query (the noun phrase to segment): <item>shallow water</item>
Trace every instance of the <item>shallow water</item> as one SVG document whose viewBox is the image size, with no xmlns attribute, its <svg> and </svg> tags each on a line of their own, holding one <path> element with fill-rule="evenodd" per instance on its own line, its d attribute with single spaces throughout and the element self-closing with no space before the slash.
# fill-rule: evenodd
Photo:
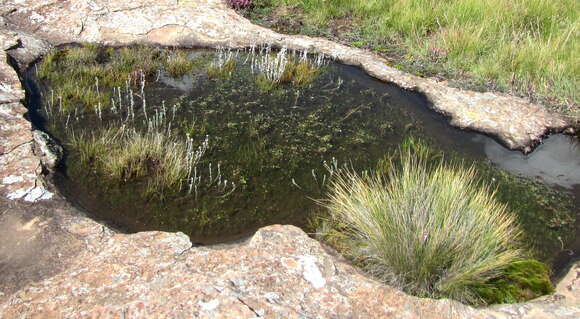
<svg viewBox="0 0 580 319">
<path fill-rule="evenodd" d="M 134 119 L 130 119 L 128 108 L 116 111 L 104 110 L 100 116 L 95 111 L 82 111 L 73 115 L 60 114 L 51 100 L 50 82 L 36 80 L 33 68 L 26 74 L 32 121 L 65 145 L 67 153 L 62 167 L 54 177 L 55 184 L 64 195 L 95 218 L 127 232 L 151 230 L 183 231 L 198 243 L 217 243 L 241 238 L 268 224 L 294 224 L 309 231 L 308 219 L 320 209 L 314 201 L 324 197 L 324 188 L 330 176 L 329 166 L 348 166 L 358 170 L 370 169 L 386 154 L 395 150 L 404 138 L 411 135 L 426 140 L 433 148 L 485 166 L 488 161 L 511 174 L 525 176 L 525 180 L 491 174 L 504 182 L 517 183 L 513 196 L 530 195 L 530 204 L 534 213 L 522 215 L 522 222 L 544 259 L 560 267 L 576 255 L 579 248 L 577 216 L 580 205 L 572 203 L 572 197 L 580 198 L 580 149 L 578 141 L 568 136 L 556 135 L 549 138 L 534 152 L 528 155 L 508 150 L 489 137 L 449 126 L 445 118 L 431 111 L 424 96 L 373 79 L 357 68 L 330 62 L 310 86 L 297 88 L 287 84 L 266 93 L 256 86 L 255 77 L 245 55 L 239 55 L 237 67 L 231 78 L 210 80 L 203 66 L 182 77 L 174 78 L 162 71 L 148 81 L 145 90 L 148 117 L 142 112 L 140 99 L 135 97 Z M 163 113 L 163 125 L 170 125 L 174 134 L 189 134 L 199 144 L 207 135 L 210 147 L 196 168 L 201 180 L 199 192 L 179 191 L 161 200 L 143 196 L 144 180 L 112 184 L 80 163 L 78 152 L 67 146 L 72 132 L 98 131 L 109 126 L 130 125 L 141 131 L 147 127 L 146 120 Z M 207 51 L 190 51 L 190 58 L 210 62 L 213 56 Z M 509 185 L 505 184 L 501 193 L 505 201 L 510 201 Z M 227 181 L 230 188 L 219 189 Z M 123 103 L 128 104 L 129 97 L 122 97 Z M 101 87 L 103 92 L 112 88 Z"/>
<path fill-rule="evenodd" d="M 563 135 L 553 135 L 544 140 L 531 154 L 525 155 L 517 151 L 510 151 L 491 139 L 478 136 L 473 139 L 475 142 L 483 144 L 484 151 L 487 158 L 500 167 L 510 172 L 528 177 L 539 178 L 547 183 L 560 186 L 568 189 L 572 189 L 576 186 L 580 186 L 580 144 L 575 137 Z"/>
</svg>

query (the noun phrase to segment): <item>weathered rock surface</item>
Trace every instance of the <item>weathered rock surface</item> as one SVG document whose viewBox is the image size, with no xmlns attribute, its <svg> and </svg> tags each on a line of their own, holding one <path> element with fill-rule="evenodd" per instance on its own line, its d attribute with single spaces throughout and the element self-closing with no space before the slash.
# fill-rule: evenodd
<svg viewBox="0 0 580 319">
<path fill-rule="evenodd" d="M 243 243 L 208 247 L 192 247 L 188 237 L 180 233 L 147 232 L 130 235 L 116 234 L 89 219 L 69 217 L 61 220 L 60 228 L 76 242 L 83 245 L 65 271 L 41 281 L 29 285 L 12 295 L 0 300 L 0 317 L 5 318 L 198 318 L 474 318 L 579 318 L 580 310 L 577 300 L 558 296 L 521 305 L 510 305 L 480 310 L 447 300 L 434 300 L 412 297 L 365 277 L 354 268 L 344 263 L 297 227 L 276 225 L 263 228 Z M 578 289 L 577 277 L 564 284 L 563 290 Z"/>
<path fill-rule="evenodd" d="M 347 47 L 324 39 L 279 34 L 267 29 L 254 25 L 228 8 L 223 0 L 135 0 L 127 1 L 81 0 L 4 0 L 1 15 L 11 29 L 24 31 L 55 44 L 71 42 L 94 42 L 112 45 L 120 45 L 140 42 L 172 46 L 220 46 L 236 48 L 254 45 L 269 45 L 308 50 L 313 53 L 323 53 L 347 64 L 360 66 L 372 76 L 425 94 L 433 104 L 431 108 L 450 117 L 452 125 L 485 133 L 495 136 L 507 146 L 514 149 L 528 150 L 550 130 L 562 131 L 568 124 L 561 116 L 548 112 L 544 107 L 530 103 L 522 99 L 495 93 L 481 93 L 453 88 L 436 80 L 417 77 L 388 66 L 388 62 L 374 54 L 359 49 Z"/>
<path fill-rule="evenodd" d="M 0 196 L 12 199 L 24 199 L 28 201 L 34 201 L 40 198 L 49 198 L 53 195 L 45 190 L 38 175 L 42 171 L 40 160 L 34 153 L 34 141 L 31 129 L 31 124 L 23 117 L 27 110 L 21 101 L 24 99 L 25 93 L 22 87 L 17 74 L 13 67 L 9 65 L 6 50 L 17 47 L 20 43 L 18 36 L 14 32 L 0 31 L 0 38 L 0 159 Z"/>
<path fill-rule="evenodd" d="M 320 39 L 281 35 L 253 25 L 217 0 L 174 1 L 162 0 L 101 1 L 79 0 L 2 0 L 0 11 L 0 318 L 191 318 L 456 318 L 580 318 L 580 264 L 576 264 L 559 284 L 555 295 L 519 305 L 503 305 L 477 310 L 452 301 L 415 298 L 368 278 L 293 226 L 272 226 L 261 229 L 251 238 L 241 243 L 207 247 L 193 247 L 185 234 L 148 232 L 129 235 L 119 234 L 85 217 L 45 189 L 39 176 L 42 169 L 54 165 L 56 160 L 42 135 L 32 132 L 30 123 L 25 120 L 24 93 L 16 72 L 8 62 L 8 50 L 15 68 L 24 68 L 54 45 L 69 42 L 88 41 L 118 45 L 138 42 L 188 46 L 198 45 L 240 47 L 265 44 L 305 49 L 334 56 L 345 63 L 359 65 L 377 78 L 425 93 L 433 102 L 433 108 L 450 116 L 453 124 L 495 135 L 511 148 L 523 148 L 531 145 L 548 129 L 560 129 L 567 125 L 563 119 L 521 99 L 489 93 L 478 93 L 450 88 L 431 79 L 422 79 L 388 67 L 385 61 L 369 53 Z"/>
</svg>

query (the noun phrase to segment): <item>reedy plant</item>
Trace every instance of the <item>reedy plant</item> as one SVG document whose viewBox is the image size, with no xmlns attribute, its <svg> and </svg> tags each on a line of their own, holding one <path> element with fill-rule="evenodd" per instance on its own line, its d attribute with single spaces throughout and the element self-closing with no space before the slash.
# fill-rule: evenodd
<svg viewBox="0 0 580 319">
<path fill-rule="evenodd" d="M 195 149 L 192 139 L 180 139 L 166 132 L 157 130 L 149 130 L 143 133 L 123 126 L 89 134 L 72 136 L 70 146 L 79 153 L 80 160 L 83 166 L 92 168 L 114 182 L 121 183 L 138 180 L 146 180 L 145 195 L 163 198 L 166 194 L 178 192 L 184 189 L 195 168 L 208 148 L 208 138 Z"/>
<path fill-rule="evenodd" d="M 324 202 L 330 213 L 331 223 L 341 226 L 341 238 L 336 239 L 348 253 L 374 275 L 415 295 L 427 297 L 446 297 L 473 304 L 486 303 L 478 294 L 476 288 L 492 279 L 500 277 L 506 268 L 521 257 L 523 252 L 518 245 L 521 231 L 515 216 L 494 198 L 494 193 L 489 185 L 478 183 L 475 170 L 441 162 L 430 168 L 426 160 L 409 151 L 401 151 L 399 162 L 391 165 L 387 172 L 360 174 L 344 170 L 332 180 L 328 200 Z M 338 232 L 326 229 L 326 235 L 332 239 Z"/>
<path fill-rule="evenodd" d="M 179 51 L 171 54 L 167 57 L 165 64 L 166 71 L 173 77 L 180 77 L 184 75 L 193 71 L 195 64 L 193 60 L 189 58 L 187 53 Z"/>
</svg>

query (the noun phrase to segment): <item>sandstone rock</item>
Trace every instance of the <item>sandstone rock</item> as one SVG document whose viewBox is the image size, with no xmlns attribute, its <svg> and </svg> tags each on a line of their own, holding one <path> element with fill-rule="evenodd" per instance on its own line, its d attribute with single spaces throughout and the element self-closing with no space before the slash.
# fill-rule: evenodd
<svg viewBox="0 0 580 319">
<path fill-rule="evenodd" d="M 541 318 L 577 318 L 580 314 L 580 305 L 566 303 L 567 297 L 562 297 L 558 300 L 538 301 L 520 305 L 509 305 L 479 310 L 448 300 L 434 300 L 412 297 L 368 278 L 351 266 L 337 259 L 318 243 L 296 227 L 275 225 L 260 229 L 253 237 L 241 243 L 208 247 L 192 247 L 188 237 L 180 233 L 147 232 L 130 235 L 115 234 L 88 220 L 78 220 L 68 225 L 69 232 L 77 236 L 86 236 L 92 248 L 81 251 L 66 270 L 52 277 L 30 285 L 7 298 L 0 306 L 0 315 L 4 318 L 138 318 L 142 317 L 159 318 L 253 318 L 257 317 L 278 318 Z"/>
<path fill-rule="evenodd" d="M 33 201 L 45 195 L 42 187 L 37 187 L 37 183 L 40 161 L 34 154 L 32 148 L 32 136 L 30 123 L 23 117 L 27 109 L 19 102 L 24 99 L 24 93 L 17 74 L 13 68 L 8 64 L 8 57 L 5 51 L 20 45 L 15 33 L 0 30 L 0 46 L 6 50 L 0 50 L 0 196 L 18 200 L 22 198 Z"/>
</svg>

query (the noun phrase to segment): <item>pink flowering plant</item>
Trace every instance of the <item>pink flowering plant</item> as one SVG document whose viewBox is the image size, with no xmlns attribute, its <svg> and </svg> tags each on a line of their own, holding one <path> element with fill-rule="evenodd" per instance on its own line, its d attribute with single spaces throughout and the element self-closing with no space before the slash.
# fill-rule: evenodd
<svg viewBox="0 0 580 319">
<path fill-rule="evenodd" d="M 244 8 L 249 6 L 252 4 L 252 0 L 228 0 L 229 5 L 234 8 Z"/>
</svg>

